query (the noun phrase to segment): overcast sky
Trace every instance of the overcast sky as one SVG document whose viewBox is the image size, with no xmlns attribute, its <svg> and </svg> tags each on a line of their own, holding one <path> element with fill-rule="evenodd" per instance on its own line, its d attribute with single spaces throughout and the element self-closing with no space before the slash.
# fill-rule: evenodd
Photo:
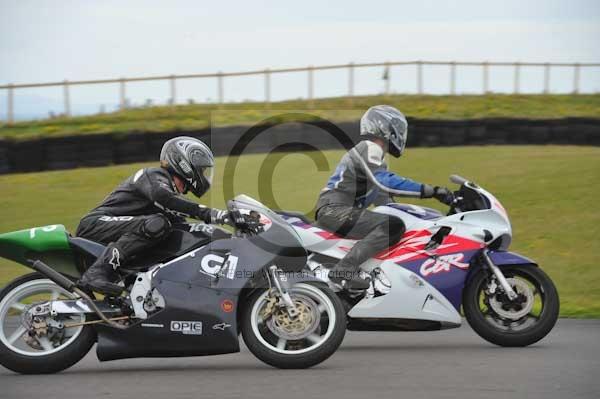
<svg viewBox="0 0 600 399">
<path fill-rule="evenodd" d="M 489 61 L 559 61 L 600 62 L 600 1 L 589 0 L 419 1 L 302 1 L 294 2 L 272 1 L 63 1 L 0 0 L 0 83 L 14 83 L 211 72 L 355 62 L 399 61 L 412 59 Z M 62 90 L 58 89 L 17 91 L 17 113 L 25 114 L 44 106 L 60 106 Z M 116 87 L 95 86 L 72 91 L 73 103 L 97 107 L 104 103 L 110 110 L 117 101 Z M 226 82 L 227 100 L 260 99 L 264 93 L 261 78 L 238 78 Z M 273 99 L 306 97 L 306 75 L 272 78 Z M 316 96 L 343 95 L 347 89 L 347 74 L 340 72 L 316 75 Z M 133 103 L 151 98 L 158 103 L 165 101 L 169 91 L 165 83 L 133 84 L 127 91 Z M 181 102 L 190 97 L 200 101 L 216 99 L 215 82 L 179 82 L 178 92 Z M 381 70 L 357 73 L 356 92 L 375 93 L 382 91 Z M 432 68 L 425 73 L 426 90 L 437 93 L 448 91 L 447 69 Z M 415 91 L 414 70 L 404 69 L 392 70 L 392 91 L 403 92 Z M 475 91 L 481 87 L 481 72 L 459 69 L 459 91 Z M 500 91 L 512 88 L 511 71 L 495 69 L 491 71 L 492 89 Z M 552 90 L 569 91 L 572 84 L 572 71 L 557 71 L 552 74 Z M 588 91 L 600 91 L 600 70 L 582 72 L 582 88 Z M 524 70 L 522 79 L 527 91 L 541 88 L 541 73 Z M 0 92 L 0 118 L 5 114 L 6 92 Z"/>
</svg>

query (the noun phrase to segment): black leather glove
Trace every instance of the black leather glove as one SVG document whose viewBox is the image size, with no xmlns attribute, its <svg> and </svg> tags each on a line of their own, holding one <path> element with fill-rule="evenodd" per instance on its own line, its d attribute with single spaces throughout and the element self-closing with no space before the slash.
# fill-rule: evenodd
<svg viewBox="0 0 600 399">
<path fill-rule="evenodd" d="M 444 187 L 441 187 L 437 186 L 433 188 L 433 198 L 434 198 L 443 203 L 447 205 L 451 205 L 453 203 L 454 199 L 454 194 L 448 189 Z"/>
<path fill-rule="evenodd" d="M 210 223 L 212 224 L 229 225 L 233 227 L 236 227 L 247 224 L 246 223 L 244 216 L 237 210 L 228 211 L 228 210 L 211 209 L 210 218 Z"/>
</svg>

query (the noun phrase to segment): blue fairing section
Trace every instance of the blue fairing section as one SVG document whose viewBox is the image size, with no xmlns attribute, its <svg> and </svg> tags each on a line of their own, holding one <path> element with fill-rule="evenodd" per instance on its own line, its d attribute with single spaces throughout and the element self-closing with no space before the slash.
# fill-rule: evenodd
<svg viewBox="0 0 600 399">
<path fill-rule="evenodd" d="M 423 276 L 420 270 L 422 265 L 428 258 L 403 263 L 399 263 L 399 265 L 413 272 L 425 280 L 435 288 L 443 295 L 444 295 L 458 312 L 462 303 L 462 293 L 469 273 L 469 269 L 463 269 L 456 267 L 451 267 L 446 271 L 442 271 Z M 462 252 L 464 256 L 460 262 L 465 263 L 469 263 L 473 257 L 479 250 L 468 251 Z"/>
<path fill-rule="evenodd" d="M 515 265 L 521 265 L 526 264 L 537 265 L 537 263 L 530 259 L 516 253 L 504 251 L 489 251 L 488 254 L 493 263 L 498 266 Z"/>
<path fill-rule="evenodd" d="M 459 311 L 462 301 L 462 293 L 473 265 L 467 269 L 455 267 L 451 267 L 446 271 L 442 271 L 425 276 L 421 274 L 421 267 L 428 258 L 398 264 L 413 272 L 424 279 L 446 297 L 455 308 Z M 504 251 L 490 251 L 488 254 L 496 266 L 521 265 L 526 264 L 537 265 L 534 261 L 518 254 Z M 473 258 L 480 250 L 462 251 L 463 257 L 460 262 L 470 264 Z"/>
<path fill-rule="evenodd" d="M 333 175 L 330 177 L 327 183 L 327 188 L 332 189 L 336 188 L 339 183 L 343 178 L 343 174 L 345 170 L 345 166 L 341 164 L 339 164 L 336 168 Z"/>
<path fill-rule="evenodd" d="M 404 178 L 386 170 L 379 170 L 374 173 L 374 175 L 378 182 L 387 187 L 394 190 L 406 191 L 409 192 L 420 193 L 421 191 L 422 184 L 406 178 Z"/>
</svg>

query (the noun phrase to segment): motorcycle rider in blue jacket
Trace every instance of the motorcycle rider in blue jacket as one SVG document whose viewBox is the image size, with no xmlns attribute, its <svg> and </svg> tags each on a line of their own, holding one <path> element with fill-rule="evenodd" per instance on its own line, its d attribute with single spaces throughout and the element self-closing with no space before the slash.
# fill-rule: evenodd
<svg viewBox="0 0 600 399">
<path fill-rule="evenodd" d="M 388 171 L 384 158 L 386 151 L 395 157 L 400 157 L 406 145 L 408 126 L 405 116 L 398 110 L 390 106 L 378 105 L 368 109 L 361 119 L 360 126 L 361 141 L 344 155 L 319 197 L 316 209 L 316 218 L 319 226 L 348 238 L 361 239 L 329 273 L 329 279 L 345 288 L 358 289 L 367 289 L 370 283 L 359 275 L 359 266 L 364 262 L 378 253 L 398 243 L 406 230 L 404 222 L 398 217 L 373 212 L 367 209 L 371 204 L 380 205 L 391 202 L 394 196 L 422 198 L 435 198 L 446 204 L 453 202 L 453 194 L 446 188 L 416 182 Z"/>
</svg>

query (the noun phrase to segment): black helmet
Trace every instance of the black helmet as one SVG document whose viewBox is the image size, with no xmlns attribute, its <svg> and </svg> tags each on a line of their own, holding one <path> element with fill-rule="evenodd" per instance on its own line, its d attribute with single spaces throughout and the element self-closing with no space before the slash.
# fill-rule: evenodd
<svg viewBox="0 0 600 399">
<path fill-rule="evenodd" d="M 160 156 L 161 165 L 174 174 L 183 179 L 186 183 L 185 193 L 189 190 L 199 198 L 210 188 L 212 182 L 214 163 L 214 157 L 212 151 L 204 142 L 192 137 L 181 136 L 169 140 L 163 145 Z"/>
<path fill-rule="evenodd" d="M 388 152 L 395 157 L 399 157 L 403 152 L 406 144 L 408 128 L 408 124 L 405 117 L 400 111 L 393 107 L 385 105 L 377 105 L 368 109 L 362 117 L 360 123 L 360 135 L 369 138 L 379 138 L 384 140 L 387 145 Z"/>
</svg>

